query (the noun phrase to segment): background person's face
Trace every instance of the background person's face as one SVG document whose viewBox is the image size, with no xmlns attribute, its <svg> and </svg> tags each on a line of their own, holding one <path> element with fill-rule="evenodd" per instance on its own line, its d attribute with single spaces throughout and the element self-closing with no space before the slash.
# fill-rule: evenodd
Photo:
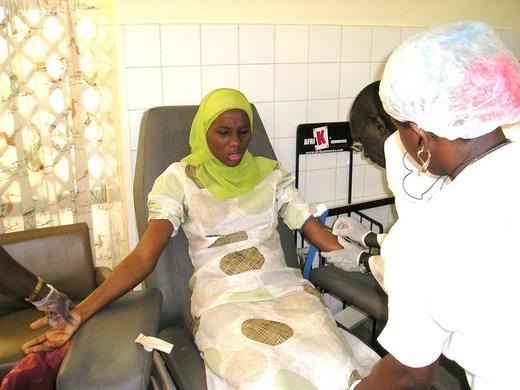
<svg viewBox="0 0 520 390">
<path fill-rule="evenodd" d="M 363 152 L 364 157 L 369 159 L 374 163 L 383 168 L 387 167 L 386 166 L 384 152 L 384 144 L 386 140 L 391 133 L 385 130 L 385 126 L 383 120 L 379 118 L 372 118 L 361 120 L 355 120 L 358 118 L 353 118 L 350 123 L 353 139 L 361 143 L 363 147 Z"/>
<path fill-rule="evenodd" d="M 207 132 L 206 137 L 208 146 L 212 154 L 221 162 L 227 166 L 232 167 L 239 165 L 248 147 L 252 135 L 250 123 L 247 113 L 239 109 L 232 109 L 224 112 L 217 117 L 211 125 Z"/>
</svg>

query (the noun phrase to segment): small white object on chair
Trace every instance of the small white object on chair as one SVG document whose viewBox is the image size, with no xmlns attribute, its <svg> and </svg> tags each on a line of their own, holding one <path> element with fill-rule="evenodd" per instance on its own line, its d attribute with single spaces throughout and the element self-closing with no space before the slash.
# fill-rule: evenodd
<svg viewBox="0 0 520 390">
<path fill-rule="evenodd" d="M 142 344 L 146 351 L 150 352 L 154 349 L 164 352 L 168 354 L 170 353 L 174 345 L 163 340 L 162 339 L 150 336 L 146 336 L 140 333 L 134 342 Z"/>
</svg>

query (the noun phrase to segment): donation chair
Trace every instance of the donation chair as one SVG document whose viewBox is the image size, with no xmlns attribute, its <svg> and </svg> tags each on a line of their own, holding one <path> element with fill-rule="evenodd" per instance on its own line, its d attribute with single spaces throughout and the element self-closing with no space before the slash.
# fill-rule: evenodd
<svg viewBox="0 0 520 390">
<path fill-rule="evenodd" d="M 170 239 L 168 244 L 164 250 L 155 269 L 145 282 L 148 287 L 155 287 L 161 290 L 163 298 L 159 337 L 174 344 L 171 354 L 154 352 L 154 371 L 151 382 L 158 388 L 172 388 L 201 390 L 207 388 L 204 363 L 194 342 L 191 330 L 192 317 L 190 311 L 191 291 L 187 285 L 194 269 L 188 254 L 188 243 L 185 235 L 181 228 L 178 234 Z M 171 163 L 179 160 L 190 153 L 189 136 L 192 121 L 199 106 L 164 106 L 150 109 L 144 113 L 141 123 L 135 172 L 134 187 L 135 210 L 139 235 L 141 238 L 148 224 L 147 197 L 155 180 Z M 248 149 L 255 155 L 259 155 L 274 159 L 275 155 L 261 120 L 255 107 L 253 106 L 254 119 L 252 140 Z M 296 253 L 296 247 L 293 232 L 281 221 L 278 226 L 287 265 L 297 268 L 299 266 Z"/>
<path fill-rule="evenodd" d="M 72 339 L 72 343 L 62 363 L 57 379 L 57 389 L 148 389 L 152 364 L 152 355 L 134 342 L 139 333 L 155 336 L 158 329 L 161 297 L 158 290 L 150 289 L 141 291 L 132 291 L 109 305 L 85 322 Z M 112 271 L 105 267 L 94 267 L 88 227 L 84 222 L 68 225 L 43 228 L 0 235 L 0 243 L 13 258 L 77 303 L 90 294 Z M 29 324 L 45 315 L 30 304 L 0 294 L 0 381 L 23 357 L 20 348 L 22 344 L 44 333 L 47 328 L 36 331 L 29 330 Z"/>
<path fill-rule="evenodd" d="M 299 183 L 300 169 L 301 161 L 306 155 L 314 157 L 306 162 L 306 169 L 312 169 L 310 161 L 315 161 L 332 153 L 347 153 L 346 164 L 346 174 L 344 178 L 347 190 L 345 196 L 347 200 L 347 205 L 329 209 L 327 213 L 328 221 L 332 217 L 345 215 L 353 217 L 359 220 L 370 229 L 377 233 L 383 233 L 383 225 L 368 214 L 380 207 L 394 204 L 394 198 L 390 197 L 352 204 L 353 170 L 353 141 L 350 130 L 350 123 L 345 121 L 335 122 L 304 123 L 297 126 L 296 133 L 296 158 L 295 162 L 296 176 L 296 187 Z M 388 313 L 386 294 L 373 277 L 356 272 L 347 272 L 327 263 L 321 259 L 317 267 L 313 267 L 314 253 L 312 244 L 309 248 L 309 255 L 305 261 L 304 274 L 318 289 L 339 299 L 343 304 L 344 308 L 348 306 L 355 307 L 368 315 L 372 321 L 372 330 L 370 340 L 365 340 L 369 344 L 378 349 L 376 338 L 387 319 Z M 316 134 L 322 134 L 321 138 Z"/>
<path fill-rule="evenodd" d="M 363 330 L 350 328 L 350 330 L 382 355 L 386 354 L 377 341 L 377 337 L 388 320 L 388 296 L 374 277 L 357 272 L 348 272 L 325 262 L 321 257 L 318 266 L 311 269 L 309 279 L 321 292 L 330 294 L 341 300 L 343 307 L 352 306 L 366 314 L 371 321 L 370 338 L 358 333 Z M 393 204 L 394 198 L 390 197 L 376 200 L 354 203 L 345 206 L 329 209 L 329 217 L 347 215 L 357 219 L 376 233 L 383 233 L 383 227 L 381 223 L 369 216 L 365 212 L 375 208 Z M 378 250 L 371 248 L 370 253 L 378 254 Z"/>
</svg>

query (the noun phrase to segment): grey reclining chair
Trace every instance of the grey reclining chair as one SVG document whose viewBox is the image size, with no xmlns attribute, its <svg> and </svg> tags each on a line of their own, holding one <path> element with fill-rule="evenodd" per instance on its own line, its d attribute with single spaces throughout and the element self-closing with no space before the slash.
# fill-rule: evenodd
<svg viewBox="0 0 520 390">
<path fill-rule="evenodd" d="M 158 289 L 132 291 L 109 305 L 87 321 L 77 332 L 58 372 L 57 389 L 148 389 L 152 364 L 152 355 L 134 342 L 139 333 L 155 336 L 158 328 L 161 299 Z M 111 269 L 94 267 L 88 227 L 85 223 L 72 224 L 4 234 L 0 234 L 0 244 L 20 263 L 77 302 L 89 295 L 110 273 Z M 0 294 L 0 381 L 23 357 L 20 348 L 22 344 L 42 334 L 46 330 L 30 331 L 29 323 L 45 315 L 29 304 Z"/>
<path fill-rule="evenodd" d="M 173 343 L 174 347 L 170 355 L 155 353 L 154 362 L 157 371 L 156 380 L 161 381 L 163 387 L 172 378 L 175 386 L 180 389 L 206 389 L 206 384 L 204 363 L 194 342 L 191 331 L 192 318 L 190 311 L 191 291 L 187 285 L 193 273 L 193 268 L 188 253 L 188 242 L 182 230 L 171 239 L 163 252 L 153 273 L 147 278 L 146 286 L 160 288 L 163 296 L 163 301 L 159 337 Z M 171 163 L 179 160 L 190 153 L 189 136 L 192 121 L 199 106 L 171 106 L 153 108 L 145 112 L 141 124 L 134 180 L 134 195 L 137 224 L 139 234 L 141 238 L 147 226 L 147 196 L 151 189 L 155 180 Z M 249 149 L 255 155 L 259 155 L 275 159 L 275 155 L 256 108 L 253 107 L 254 119 L 252 140 Z M 285 224 L 279 223 L 278 227 L 288 266 L 298 267 L 298 263 L 293 233 Z M 168 373 L 163 369 L 167 367 Z"/>
</svg>

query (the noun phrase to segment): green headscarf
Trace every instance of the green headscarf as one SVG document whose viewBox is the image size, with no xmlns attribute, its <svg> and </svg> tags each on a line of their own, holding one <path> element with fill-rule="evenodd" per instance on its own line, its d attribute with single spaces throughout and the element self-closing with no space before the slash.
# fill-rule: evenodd
<svg viewBox="0 0 520 390">
<path fill-rule="evenodd" d="M 195 167 L 197 177 L 212 194 L 221 199 L 229 199 L 246 194 L 270 174 L 277 164 L 277 161 L 261 157 L 255 157 L 247 150 L 238 166 L 234 167 L 228 167 L 213 156 L 207 144 L 206 134 L 211 125 L 218 116 L 227 110 L 240 109 L 248 114 L 252 130 L 253 126 L 253 115 L 251 105 L 243 94 L 236 90 L 223 88 L 212 91 L 204 97 L 194 118 L 191 128 L 189 141 L 191 149 L 191 154 L 180 160 Z"/>
</svg>

